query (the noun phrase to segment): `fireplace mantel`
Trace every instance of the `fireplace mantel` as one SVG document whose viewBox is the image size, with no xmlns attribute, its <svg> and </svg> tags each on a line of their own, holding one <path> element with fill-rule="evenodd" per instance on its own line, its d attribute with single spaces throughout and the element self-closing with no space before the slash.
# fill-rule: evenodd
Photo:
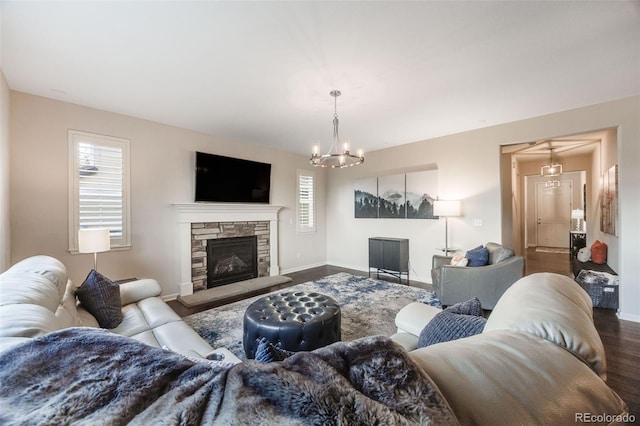
<svg viewBox="0 0 640 426">
<path fill-rule="evenodd" d="M 216 203 L 177 203 L 172 205 L 176 212 L 176 220 L 178 224 L 179 255 L 180 261 L 180 282 L 181 294 L 190 294 L 193 290 L 192 284 L 191 245 L 191 224 L 202 222 L 228 222 L 251 221 L 270 221 L 269 245 L 270 255 L 269 275 L 279 275 L 278 256 L 278 213 L 282 206 L 262 204 Z M 184 288 L 188 284 L 192 285 L 190 291 Z"/>
</svg>

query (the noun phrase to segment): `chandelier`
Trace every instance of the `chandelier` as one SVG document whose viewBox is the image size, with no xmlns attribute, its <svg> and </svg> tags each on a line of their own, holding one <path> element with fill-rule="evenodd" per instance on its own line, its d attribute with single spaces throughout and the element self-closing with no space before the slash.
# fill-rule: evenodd
<svg viewBox="0 0 640 426">
<path fill-rule="evenodd" d="M 553 158 L 553 149 L 554 148 L 550 147 L 550 159 L 549 164 L 545 164 L 541 166 L 541 170 L 540 172 L 541 176 L 549 176 L 547 177 L 562 175 L 563 173 L 563 168 L 562 164 L 558 163 L 554 163 Z"/>
<path fill-rule="evenodd" d="M 545 183 L 545 189 L 554 189 L 560 187 L 560 181 L 555 177 L 563 174 L 563 168 L 562 164 L 553 162 L 553 148 L 549 141 L 550 151 L 550 159 L 549 164 L 545 164 L 541 166 L 540 172 L 541 176 L 550 177 Z"/>
<path fill-rule="evenodd" d="M 337 97 L 341 95 L 340 90 L 333 90 L 329 93 L 334 99 L 333 137 L 333 141 L 327 153 L 321 155 L 318 144 L 313 147 L 313 152 L 309 161 L 313 166 L 322 167 L 341 168 L 358 165 L 364 163 L 364 155 L 360 149 L 357 155 L 351 154 L 348 140 L 342 143 L 342 151 L 339 151 L 340 144 L 339 131 L 338 129 L 339 123 L 337 112 Z"/>
</svg>

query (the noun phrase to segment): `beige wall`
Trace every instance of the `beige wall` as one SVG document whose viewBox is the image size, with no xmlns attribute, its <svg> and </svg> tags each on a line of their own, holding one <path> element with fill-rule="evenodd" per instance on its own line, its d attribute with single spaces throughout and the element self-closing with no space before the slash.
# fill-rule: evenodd
<svg viewBox="0 0 640 426">
<path fill-rule="evenodd" d="M 0 231 L 0 272 L 6 270 L 10 265 L 10 234 L 10 189 L 9 185 L 10 167 L 10 145 L 9 141 L 10 137 L 10 91 L 3 72 L 0 68 Z"/>
<path fill-rule="evenodd" d="M 58 258 L 67 266 L 72 280 L 82 282 L 92 265 L 92 255 L 69 255 L 68 250 L 68 128 L 131 139 L 131 187 L 132 249 L 99 254 L 99 270 L 112 279 L 135 277 L 150 277 L 158 279 L 166 296 L 178 293 L 179 269 L 177 227 L 172 203 L 193 203 L 193 177 L 195 150 L 272 163 L 272 181 L 271 204 L 283 206 L 279 214 L 279 264 L 282 272 L 324 264 L 326 239 L 324 210 L 325 173 L 317 173 L 319 198 L 318 231 L 314 234 L 297 235 L 295 227 L 296 168 L 310 168 L 306 157 L 265 148 L 252 144 L 223 140 L 208 135 L 112 113 L 17 92 L 11 92 L 11 221 L 11 263 L 41 252 Z"/>
<path fill-rule="evenodd" d="M 411 278 L 430 283 L 430 262 L 436 248 L 444 245 L 444 221 L 424 220 L 353 219 L 353 184 L 359 178 L 378 176 L 389 170 L 398 170 L 435 164 L 439 171 L 440 197 L 445 198 L 460 198 L 463 202 L 464 217 L 449 219 L 450 245 L 466 249 L 491 241 L 502 241 L 501 216 L 502 212 L 500 184 L 500 146 L 510 144 L 612 128 L 617 128 L 617 153 L 604 149 L 611 154 L 602 165 L 617 161 L 620 166 L 619 181 L 620 237 L 606 237 L 605 241 L 610 247 L 611 260 L 621 277 L 621 317 L 640 322 L 640 266 L 637 242 L 640 238 L 640 192 L 638 186 L 640 179 L 640 96 L 621 100 L 433 139 L 368 153 L 365 164 L 361 167 L 347 169 L 328 174 L 327 213 L 327 257 L 329 263 L 367 271 L 368 262 L 367 243 L 369 237 L 380 236 L 410 238 Z M 473 226 L 474 219 L 482 220 L 482 227 Z"/>
</svg>

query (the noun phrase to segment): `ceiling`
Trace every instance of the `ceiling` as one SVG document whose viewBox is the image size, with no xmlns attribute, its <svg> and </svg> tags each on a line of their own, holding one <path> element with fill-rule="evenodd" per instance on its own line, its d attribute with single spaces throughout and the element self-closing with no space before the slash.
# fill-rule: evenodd
<svg viewBox="0 0 640 426">
<path fill-rule="evenodd" d="M 328 93 L 335 88 L 343 92 L 337 103 L 341 136 L 351 140 L 353 150 L 360 148 L 369 151 L 551 113 L 640 94 L 640 1 L 546 1 L 298 2 L 150 1 L 46 2 L 1 0 L 1 66 L 11 89 L 177 126 L 233 140 L 249 142 L 294 152 L 309 153 L 315 141 L 328 150 L 332 134 L 333 100 Z"/>
</svg>

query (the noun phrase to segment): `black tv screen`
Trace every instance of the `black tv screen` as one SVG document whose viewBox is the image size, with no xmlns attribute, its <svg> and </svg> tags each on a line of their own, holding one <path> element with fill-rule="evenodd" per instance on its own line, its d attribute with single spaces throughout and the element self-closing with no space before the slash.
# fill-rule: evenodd
<svg viewBox="0 0 640 426">
<path fill-rule="evenodd" d="M 227 202 L 250 203 L 269 203 L 270 195 L 270 182 L 271 164 L 199 152 L 196 152 L 195 202 Z"/>
</svg>

